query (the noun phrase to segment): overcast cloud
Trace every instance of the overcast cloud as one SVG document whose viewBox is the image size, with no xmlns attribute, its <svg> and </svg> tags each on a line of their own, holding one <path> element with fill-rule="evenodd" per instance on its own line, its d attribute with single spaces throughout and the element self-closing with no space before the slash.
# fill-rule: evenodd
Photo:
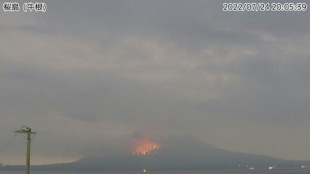
<svg viewBox="0 0 310 174">
<path fill-rule="evenodd" d="M 70 161 L 78 159 L 86 155 L 102 151 L 108 146 L 136 132 L 145 132 L 155 139 L 177 135 L 189 135 L 217 147 L 233 151 L 268 155 L 286 159 L 310 160 L 310 125 L 310 92 L 310 11 L 303 12 L 222 12 L 222 1 L 194 0 L 149 1 L 139 0 L 107 1 L 47 1 L 47 13 L 6 13 L 1 10 L 0 21 L 0 132 L 0 149 L 14 136 L 13 130 L 18 129 L 20 125 L 28 125 L 38 132 L 32 147 L 32 160 L 34 164 Z M 0 162 L 6 164 L 24 164 L 25 140 L 22 136 L 17 136 L 9 147 L 0 153 Z"/>
</svg>

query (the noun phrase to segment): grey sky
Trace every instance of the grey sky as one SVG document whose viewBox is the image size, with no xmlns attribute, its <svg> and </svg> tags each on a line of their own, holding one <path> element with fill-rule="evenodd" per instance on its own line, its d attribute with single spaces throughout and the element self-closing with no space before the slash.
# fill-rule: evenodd
<svg viewBox="0 0 310 174">
<path fill-rule="evenodd" d="M 105 147 L 110 146 L 135 132 L 147 132 L 153 137 L 164 137 L 187 134 L 217 147 L 240 152 L 246 152 L 269 155 L 285 159 L 310 160 L 309 118 L 310 88 L 310 17 L 309 10 L 305 12 L 222 12 L 222 1 L 191 0 L 151 1 L 137 0 L 107 1 L 47 1 L 47 13 L 6 13 L 1 10 L 0 21 L 0 119 L 0 148 L 14 136 L 12 130 L 18 129 L 20 125 L 27 124 L 39 133 L 33 142 L 33 162 L 37 164 L 75 160 L 85 155 L 104 151 Z M 24 138 L 18 135 L 10 147 L 0 154 L 0 162 L 6 164 L 22 164 L 24 160 Z"/>
</svg>

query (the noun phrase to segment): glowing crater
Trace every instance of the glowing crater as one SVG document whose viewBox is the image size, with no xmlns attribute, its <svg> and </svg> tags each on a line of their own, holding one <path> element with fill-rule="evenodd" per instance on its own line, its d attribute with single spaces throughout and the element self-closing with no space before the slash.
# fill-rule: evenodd
<svg viewBox="0 0 310 174">
<path fill-rule="evenodd" d="M 145 155 L 155 153 L 160 149 L 160 145 L 154 142 L 152 142 L 147 140 L 143 140 L 139 142 L 138 143 L 138 144 L 133 153 L 133 154 L 138 155 Z"/>
</svg>

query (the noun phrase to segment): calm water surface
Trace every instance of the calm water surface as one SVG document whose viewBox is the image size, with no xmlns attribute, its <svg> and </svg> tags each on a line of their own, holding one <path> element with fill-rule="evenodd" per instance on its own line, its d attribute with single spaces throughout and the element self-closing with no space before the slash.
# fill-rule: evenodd
<svg viewBox="0 0 310 174">
<path fill-rule="evenodd" d="M 133 171 L 123 172 L 125 171 L 120 172 L 112 171 L 114 172 L 104 171 L 53 171 L 32 171 L 31 174 L 310 174 L 310 170 L 258 170 L 254 171 L 244 170 L 192 170 L 186 171 L 149 171 L 145 173 L 141 171 Z M 0 171 L 0 174 L 25 174 L 25 171 Z"/>
</svg>

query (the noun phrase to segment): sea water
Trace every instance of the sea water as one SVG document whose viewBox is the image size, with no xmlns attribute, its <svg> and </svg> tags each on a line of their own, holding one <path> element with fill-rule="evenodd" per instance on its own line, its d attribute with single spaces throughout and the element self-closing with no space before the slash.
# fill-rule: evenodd
<svg viewBox="0 0 310 174">
<path fill-rule="evenodd" d="M 145 171 L 147 172 L 141 171 L 31 171 L 31 174 L 310 174 L 310 170 L 304 169 L 306 170 L 183 170 L 179 171 L 181 170 L 172 171 L 174 170 L 164 171 Z M 25 171 L 0 171 L 0 174 L 25 174 Z"/>
</svg>

